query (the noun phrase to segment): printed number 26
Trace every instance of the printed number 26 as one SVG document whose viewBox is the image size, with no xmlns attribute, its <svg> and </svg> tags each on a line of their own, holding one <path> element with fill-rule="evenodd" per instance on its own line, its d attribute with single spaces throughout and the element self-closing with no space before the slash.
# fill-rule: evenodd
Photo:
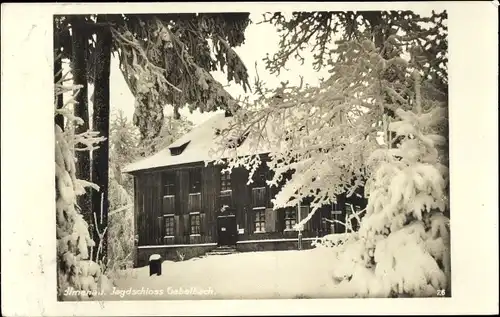
<svg viewBox="0 0 500 317">
<path fill-rule="evenodd" d="M 441 289 L 437 290 L 437 296 L 445 296 L 445 290 L 444 289 Z"/>
</svg>

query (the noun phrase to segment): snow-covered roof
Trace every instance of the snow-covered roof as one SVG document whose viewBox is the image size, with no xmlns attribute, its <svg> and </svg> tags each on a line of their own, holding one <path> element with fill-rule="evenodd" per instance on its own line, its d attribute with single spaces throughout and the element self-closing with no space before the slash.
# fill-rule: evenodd
<svg viewBox="0 0 500 317">
<path fill-rule="evenodd" d="M 224 113 L 218 113 L 206 121 L 195 127 L 189 132 L 185 134 L 174 142 L 168 147 L 151 156 L 125 166 L 123 172 L 131 172 L 191 163 L 208 161 L 222 158 L 213 156 L 211 151 L 217 147 L 215 135 L 217 129 L 221 130 L 228 127 L 233 117 L 226 117 Z M 244 140 L 237 149 L 237 156 L 267 153 L 271 151 L 262 143 L 257 150 L 250 144 L 249 140 Z M 266 129 L 268 135 L 274 135 L 270 122 L 268 122 Z M 174 154 L 176 147 L 181 154 L 176 155 L 172 155 L 171 149 L 174 149 Z M 378 144 L 383 144 L 383 137 L 379 136 L 377 139 Z"/>
<path fill-rule="evenodd" d="M 224 129 L 231 123 L 232 117 L 226 117 L 224 113 L 216 114 L 211 118 L 197 126 L 174 142 L 168 147 L 151 156 L 130 164 L 124 168 L 123 172 L 132 172 L 141 170 L 185 164 L 190 163 L 201 162 L 221 158 L 212 156 L 211 149 L 215 149 L 216 145 L 215 134 L 217 129 Z M 251 150 L 246 139 L 238 148 L 237 153 L 242 156 L 247 155 L 261 153 L 267 153 L 266 149 L 262 148 L 259 151 Z M 179 155 L 172 155 L 170 148 L 181 148 L 186 147 Z"/>
</svg>

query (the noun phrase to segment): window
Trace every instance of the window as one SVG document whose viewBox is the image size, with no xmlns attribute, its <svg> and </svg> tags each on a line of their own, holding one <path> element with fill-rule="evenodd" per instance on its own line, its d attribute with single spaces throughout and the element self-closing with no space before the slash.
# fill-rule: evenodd
<svg viewBox="0 0 500 317">
<path fill-rule="evenodd" d="M 352 213 L 353 209 L 352 210 L 352 205 L 349 203 L 345 203 L 345 213 L 348 215 Z"/>
<path fill-rule="evenodd" d="M 352 214 L 354 210 L 354 213 L 359 213 L 362 209 L 359 205 L 355 204 L 347 203 L 345 203 L 345 212 L 347 215 Z"/>
<path fill-rule="evenodd" d="M 174 196 L 175 194 L 175 174 L 171 173 L 164 173 L 163 172 L 162 177 L 163 196 Z"/>
<path fill-rule="evenodd" d="M 224 172 L 226 173 L 221 174 L 221 192 L 224 191 L 230 191 L 231 189 L 231 180 L 230 173 L 228 172 Z"/>
<path fill-rule="evenodd" d="M 255 213 L 255 222 L 254 220 L 255 226 L 255 232 L 265 232 L 265 208 L 260 208 L 258 209 L 254 209 Z"/>
<path fill-rule="evenodd" d="M 189 179 L 190 193 L 197 193 L 201 192 L 201 173 L 200 169 L 194 169 L 189 172 Z"/>
<path fill-rule="evenodd" d="M 295 209 L 289 208 L 290 209 L 285 209 L 285 230 L 292 230 L 294 225 L 297 223 L 297 214 Z"/>
<path fill-rule="evenodd" d="M 254 208 L 257 207 L 265 207 L 266 205 L 266 188 L 264 187 L 258 187 L 256 188 L 252 188 L 252 205 Z"/>
<path fill-rule="evenodd" d="M 221 182 L 220 203 L 220 208 L 231 208 L 232 206 L 232 199 L 231 178 L 231 174 L 228 172 L 226 172 L 221 174 Z"/>
<path fill-rule="evenodd" d="M 310 211 L 310 206 L 306 205 L 301 205 L 300 207 L 301 215 L 301 219 L 302 219 L 308 216 L 308 215 Z"/>
<path fill-rule="evenodd" d="M 271 190 L 267 184 L 267 180 L 269 176 L 268 172 L 266 165 L 261 165 L 255 172 L 253 176 L 253 182 L 251 186 L 252 188 L 252 205 L 255 209 L 255 207 L 266 207 L 271 206 Z"/>
<path fill-rule="evenodd" d="M 254 174 L 253 178 L 254 182 L 253 183 L 253 187 L 265 187 L 267 186 L 266 179 L 266 174 L 263 168 L 259 168 Z"/>
<path fill-rule="evenodd" d="M 221 210 L 224 206 L 224 209 L 231 208 L 233 207 L 231 191 L 226 191 L 228 192 L 221 192 L 220 197 L 220 206 Z"/>
<path fill-rule="evenodd" d="M 165 236 L 174 236 L 175 232 L 174 219 L 174 215 L 166 215 L 164 216 L 165 232 Z"/>
<path fill-rule="evenodd" d="M 300 221 L 301 221 L 307 217 L 309 215 L 310 211 L 310 206 L 306 205 L 300 205 Z M 312 225 L 311 221 L 308 221 L 303 225 L 302 230 L 307 231 L 313 230 L 312 229 Z"/>
<path fill-rule="evenodd" d="M 188 198 L 188 205 L 187 205 L 189 214 L 190 213 L 195 212 L 200 212 L 201 210 L 201 193 L 199 192 L 195 193 L 189 193 Z"/>
<path fill-rule="evenodd" d="M 201 225 L 200 218 L 200 214 L 198 213 L 196 214 L 190 214 L 190 234 L 200 234 Z"/>
<path fill-rule="evenodd" d="M 353 230 L 356 231 L 359 229 L 359 225 L 360 225 L 356 217 L 354 217 L 354 213 L 358 214 L 358 218 L 359 217 L 361 217 L 358 213 L 361 211 L 361 207 L 358 205 L 354 205 L 350 203 L 345 203 L 345 212 L 347 217 L 352 217 L 351 220 L 351 225 Z"/>
<path fill-rule="evenodd" d="M 176 147 L 170 147 L 169 149 L 172 156 L 176 156 L 182 154 L 182 153 L 190 142 L 191 141 L 189 141 Z"/>
</svg>

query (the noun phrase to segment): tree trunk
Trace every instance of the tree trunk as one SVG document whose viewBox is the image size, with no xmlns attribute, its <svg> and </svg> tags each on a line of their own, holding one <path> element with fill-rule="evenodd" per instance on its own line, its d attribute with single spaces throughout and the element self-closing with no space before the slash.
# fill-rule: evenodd
<svg viewBox="0 0 500 317">
<path fill-rule="evenodd" d="M 62 76 L 62 58 L 57 58 L 61 51 L 57 23 L 54 17 L 53 24 L 54 35 L 53 40 L 54 62 L 54 84 L 61 80 Z M 55 116 L 55 124 L 59 126 L 64 131 L 64 117 L 59 114 Z M 56 103 L 56 107 L 59 109 L 63 107 L 63 96 L 62 94 L 55 97 L 57 98 Z"/>
<path fill-rule="evenodd" d="M 75 85 L 81 85 L 79 92 L 75 98 L 77 102 L 74 109 L 74 115 L 84 120 L 84 123 L 75 128 L 76 134 L 88 131 L 89 127 L 88 94 L 87 65 L 85 54 L 88 48 L 88 39 L 87 32 L 83 23 L 85 18 L 76 15 L 72 20 L 72 69 L 73 81 Z M 76 151 L 76 174 L 77 178 L 89 181 L 91 180 L 90 165 L 90 151 Z M 91 193 L 86 193 L 78 197 L 78 205 L 80 206 L 82 215 L 91 228 L 93 224 L 91 201 Z M 93 235 L 92 230 L 89 231 Z"/>
<path fill-rule="evenodd" d="M 92 170 L 92 181 L 100 187 L 100 192 L 92 191 L 92 208 L 97 224 L 96 233 L 103 235 L 105 229 L 108 223 L 108 187 L 109 143 L 109 123 L 110 101 L 110 89 L 109 85 L 112 36 L 109 27 L 102 27 L 97 33 L 94 84 L 93 123 L 93 130 L 99 132 L 101 136 L 107 139 L 102 142 L 97 150 L 93 151 Z M 106 235 L 100 237 L 97 235 L 95 240 L 98 247 L 102 239 L 102 247 L 99 259 L 97 259 L 97 247 L 94 248 L 93 258 L 98 263 L 106 257 L 107 253 L 107 248 Z M 103 15 L 99 15 L 98 22 L 102 22 Z"/>
</svg>

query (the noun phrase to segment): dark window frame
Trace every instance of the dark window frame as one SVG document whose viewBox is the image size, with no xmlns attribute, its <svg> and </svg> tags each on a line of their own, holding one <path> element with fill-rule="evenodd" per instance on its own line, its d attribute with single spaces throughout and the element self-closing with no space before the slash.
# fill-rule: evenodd
<svg viewBox="0 0 500 317">
<path fill-rule="evenodd" d="M 200 213 L 193 213 L 189 215 L 189 219 L 190 227 L 189 225 L 190 231 L 190 235 L 200 235 L 201 233 L 201 217 Z"/>
<path fill-rule="evenodd" d="M 253 208 L 257 208 L 262 207 L 262 208 L 267 207 L 268 201 L 268 191 L 266 187 L 253 187 L 251 190 L 251 194 L 252 204 Z M 263 195 L 264 195 L 262 204 L 254 204 L 254 200 L 257 198 L 254 198 L 258 190 L 261 190 L 259 189 L 264 189 L 264 191 Z"/>
<path fill-rule="evenodd" d="M 221 185 L 220 190 L 222 192 L 227 192 L 232 190 L 232 184 L 231 173 L 229 172 L 223 172 L 225 173 L 221 173 L 220 182 Z"/>
<path fill-rule="evenodd" d="M 298 224 L 297 223 L 298 218 L 297 215 L 297 210 L 294 208 L 288 208 L 284 210 L 285 214 L 284 216 L 285 226 L 285 230 L 293 230 L 294 225 Z M 292 216 L 289 215 L 291 214 Z"/>
<path fill-rule="evenodd" d="M 305 205 L 300 205 L 300 209 L 302 212 L 302 208 L 304 208 L 308 210 L 308 215 L 311 211 L 311 209 L 310 205 L 307 205 L 303 204 Z"/>
<path fill-rule="evenodd" d="M 175 236 L 175 218 L 173 214 L 172 215 L 168 214 L 170 215 L 164 215 L 164 236 L 169 237 Z M 171 229 L 171 233 L 170 231 Z"/>
<path fill-rule="evenodd" d="M 176 184 L 175 174 L 170 172 L 164 172 L 166 173 L 162 173 L 162 181 L 161 179 L 162 185 L 162 195 L 165 196 L 175 196 Z"/>
<path fill-rule="evenodd" d="M 266 209 L 264 208 L 254 208 L 255 215 L 254 220 L 254 232 L 262 233 L 266 232 L 265 228 L 266 222 Z"/>
<path fill-rule="evenodd" d="M 273 195 L 271 187 L 267 182 L 268 180 L 272 179 L 272 172 L 269 168 L 266 162 L 263 162 L 256 170 L 252 176 L 253 183 L 250 186 L 252 190 L 251 193 L 253 195 L 253 190 L 259 188 L 264 189 L 264 205 L 254 206 L 253 207 L 273 207 L 272 199 L 272 195 Z M 253 201 L 253 196 L 252 198 Z"/>
<path fill-rule="evenodd" d="M 268 176 L 264 168 L 260 167 L 254 172 L 253 179 L 252 187 L 255 188 L 265 187 L 267 190 L 268 186 L 267 181 L 267 176 Z"/>
<path fill-rule="evenodd" d="M 309 203 L 305 204 L 301 204 L 299 210 L 300 216 L 300 220 L 301 222 L 304 218 L 302 216 L 302 209 L 307 209 L 307 212 L 305 217 L 307 217 L 311 211 L 311 208 Z M 307 224 L 307 222 L 304 226 L 304 230 Z M 310 222 L 309 223 L 310 225 Z"/>
<path fill-rule="evenodd" d="M 232 190 L 224 190 L 226 191 L 221 191 L 219 195 L 219 203 L 220 205 L 219 207 L 222 211 L 222 207 L 227 206 L 226 208 L 232 209 L 233 207 L 232 194 Z"/>
<path fill-rule="evenodd" d="M 359 205 L 352 202 L 346 202 L 344 206 L 344 212 L 346 216 L 346 218 L 354 214 L 354 213 L 358 214 L 362 209 Z M 358 231 L 360 226 L 360 224 L 354 216 L 352 219 L 353 222 L 354 220 L 354 225 L 352 229 L 355 231 Z M 360 218 L 362 217 L 358 215 Z"/>
<path fill-rule="evenodd" d="M 362 209 L 360 205 L 350 202 L 346 202 L 344 206 L 344 213 L 345 211 L 346 215 L 353 214 L 353 209 L 355 214 L 359 213 Z M 352 205 L 352 210 L 351 208 Z"/>
<path fill-rule="evenodd" d="M 198 169 L 193 169 L 189 171 L 189 193 L 191 194 L 195 193 L 199 193 L 201 192 L 201 188 L 202 176 L 201 169 L 197 168 Z"/>
</svg>

